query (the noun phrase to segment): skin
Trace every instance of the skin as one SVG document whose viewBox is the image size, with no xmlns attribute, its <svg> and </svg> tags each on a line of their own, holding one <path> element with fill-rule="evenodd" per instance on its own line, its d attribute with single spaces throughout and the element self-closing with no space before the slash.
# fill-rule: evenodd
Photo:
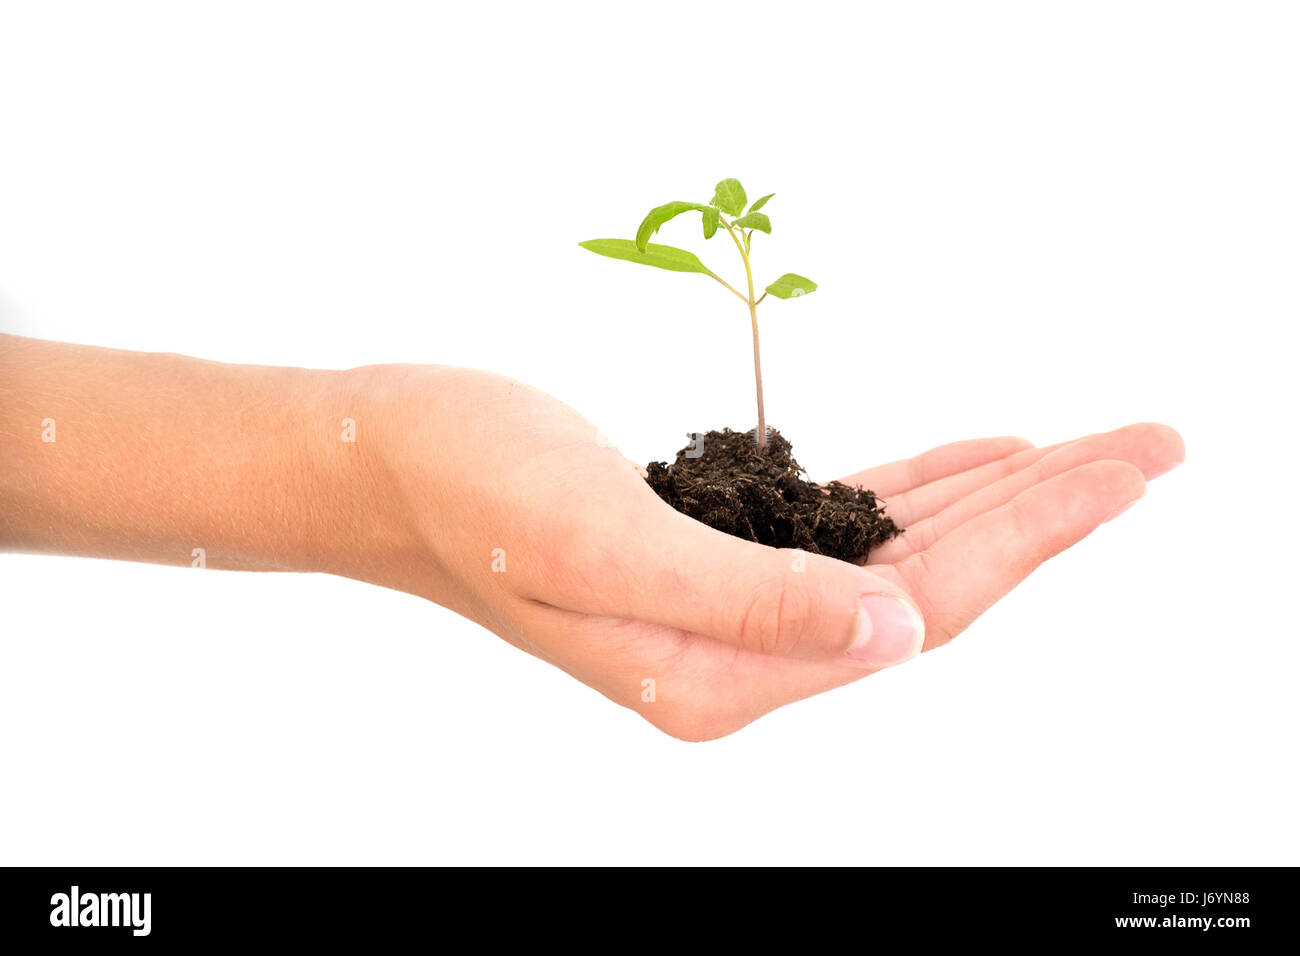
<svg viewBox="0 0 1300 956">
<path fill-rule="evenodd" d="M 170 354 L 133 353 L 0 335 L 0 549 L 192 565 L 201 547 L 206 568 L 329 572 L 422 596 L 472 619 L 522 650 L 547 660 L 677 738 L 702 741 L 729 734 L 777 707 L 867 676 L 880 667 L 848 657 L 863 595 L 893 595 L 919 611 L 925 622 L 924 651 L 947 643 L 1044 561 L 1140 499 L 1149 480 L 1183 461 L 1183 442 L 1165 425 L 1141 424 L 1044 448 L 1007 437 L 958 442 L 843 479 L 875 490 L 907 533 L 874 552 L 866 567 L 745 542 L 709 529 L 665 506 L 644 483 L 640 466 L 623 457 L 578 413 L 543 392 L 487 372 L 437 366 L 378 366 L 338 371 L 219 364 Z M 355 441 L 344 441 L 345 418 L 353 421 Z"/>
</svg>

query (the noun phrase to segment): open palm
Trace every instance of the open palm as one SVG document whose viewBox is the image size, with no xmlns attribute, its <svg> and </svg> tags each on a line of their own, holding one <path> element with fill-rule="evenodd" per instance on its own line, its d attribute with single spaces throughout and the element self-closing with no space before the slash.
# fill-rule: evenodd
<svg viewBox="0 0 1300 956">
<path fill-rule="evenodd" d="M 951 640 L 1045 560 L 1077 542 L 1145 494 L 1145 483 L 1183 460 L 1183 444 L 1177 433 L 1162 424 L 1140 424 L 1047 447 L 1008 437 L 962 441 L 849 476 L 843 481 L 874 490 L 906 533 L 873 551 L 865 566 L 750 543 L 715 531 L 669 508 L 644 484 L 639 467 L 596 438 L 595 428 L 571 408 L 536 390 L 487 373 L 448 370 L 438 372 L 438 392 L 465 407 L 439 421 L 473 418 L 477 427 L 457 436 L 462 472 L 444 454 L 435 473 L 454 488 L 457 507 L 436 528 L 439 564 L 452 567 L 459 555 L 502 553 L 504 574 L 490 573 L 484 562 L 459 575 L 455 597 L 429 595 L 473 617 L 512 643 L 558 666 L 675 736 L 699 741 L 728 734 L 777 707 L 861 678 L 885 665 L 845 654 L 860 629 L 863 598 L 881 594 L 924 622 L 925 651 Z M 449 498 L 445 489 L 405 488 L 406 497 L 427 501 Z M 914 647 L 885 649 L 893 664 L 921 650 L 919 639 Z M 447 435 L 419 437 L 420 448 L 449 447 Z"/>
</svg>

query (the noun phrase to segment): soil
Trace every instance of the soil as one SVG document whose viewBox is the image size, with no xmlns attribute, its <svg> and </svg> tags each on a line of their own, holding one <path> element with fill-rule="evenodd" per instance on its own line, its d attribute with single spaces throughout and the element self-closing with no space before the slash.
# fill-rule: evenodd
<svg viewBox="0 0 1300 956">
<path fill-rule="evenodd" d="M 796 548 L 861 564 L 873 548 L 902 533 L 873 493 L 834 481 L 822 486 L 806 479 L 803 470 L 792 456 L 790 443 L 774 429 L 770 429 L 767 447 L 758 449 L 754 430 L 742 432 L 710 431 L 677 453 L 674 463 L 652 462 L 647 467 L 647 481 L 660 498 L 679 511 L 719 530 L 750 541 L 781 548 Z"/>
</svg>

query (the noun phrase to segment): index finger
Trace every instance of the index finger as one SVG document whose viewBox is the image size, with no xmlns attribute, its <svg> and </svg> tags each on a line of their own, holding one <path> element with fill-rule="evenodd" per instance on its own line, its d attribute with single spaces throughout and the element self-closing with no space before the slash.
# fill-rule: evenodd
<svg viewBox="0 0 1300 956">
<path fill-rule="evenodd" d="M 901 493 L 939 479 L 962 472 L 1034 447 L 1032 443 L 1022 438 L 1009 436 L 960 441 L 940 446 L 913 457 L 874 467 L 841 479 L 844 484 L 865 488 L 882 497 Z"/>
</svg>

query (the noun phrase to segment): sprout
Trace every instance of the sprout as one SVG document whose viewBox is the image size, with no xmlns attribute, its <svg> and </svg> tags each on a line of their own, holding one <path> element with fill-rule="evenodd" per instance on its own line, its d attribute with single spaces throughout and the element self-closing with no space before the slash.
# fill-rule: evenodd
<svg viewBox="0 0 1300 956">
<path fill-rule="evenodd" d="M 675 201 L 654 208 L 647 214 L 637 231 L 635 239 L 597 239 L 579 243 L 582 247 L 601 255 L 678 272 L 693 272 L 708 275 L 747 304 L 752 328 L 758 421 L 756 433 L 757 444 L 761 449 L 768 444 L 762 385 L 757 307 L 769 295 L 784 299 L 795 298 L 816 291 L 817 284 L 795 273 L 786 273 L 767 286 L 762 296 L 755 298 L 751 256 L 752 237 L 756 231 L 771 234 L 770 217 L 759 211 L 775 194 L 765 195 L 746 208 L 747 194 L 738 179 L 730 178 L 719 182 L 709 205 Z M 747 293 L 742 293 L 708 268 L 691 252 L 671 246 L 651 244 L 649 240 L 663 224 L 684 212 L 699 211 L 702 216 L 704 239 L 711 239 L 722 226 L 736 246 L 745 267 Z"/>
</svg>

